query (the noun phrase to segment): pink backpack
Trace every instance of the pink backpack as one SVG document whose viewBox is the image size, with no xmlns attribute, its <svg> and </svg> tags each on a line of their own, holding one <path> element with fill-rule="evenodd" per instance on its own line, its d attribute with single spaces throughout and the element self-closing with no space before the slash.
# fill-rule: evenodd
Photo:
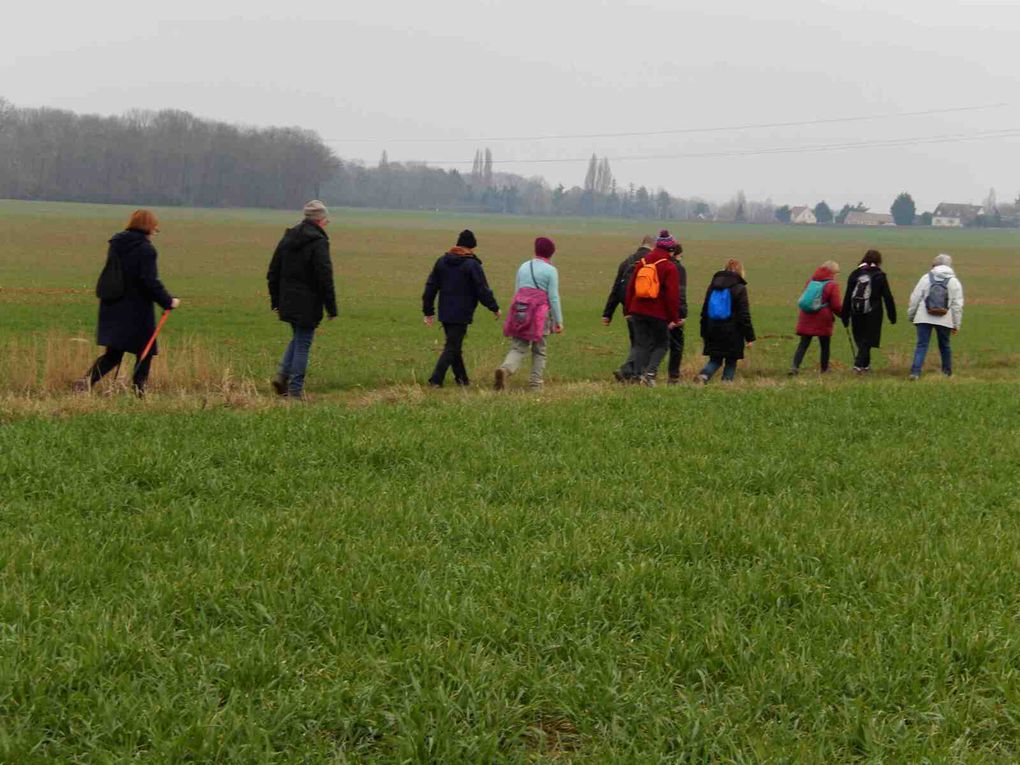
<svg viewBox="0 0 1020 765">
<path fill-rule="evenodd" d="M 517 291 L 512 300 L 504 325 L 503 332 L 505 336 L 517 338 L 529 342 L 539 342 L 543 337 L 550 308 L 547 292 L 541 289 L 529 287 L 522 287 Z M 532 266 L 532 280 L 537 283 Z"/>
</svg>

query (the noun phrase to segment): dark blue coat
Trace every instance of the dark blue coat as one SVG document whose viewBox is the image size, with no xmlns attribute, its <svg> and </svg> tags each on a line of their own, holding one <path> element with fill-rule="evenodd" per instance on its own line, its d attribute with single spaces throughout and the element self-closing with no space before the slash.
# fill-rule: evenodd
<svg viewBox="0 0 1020 765">
<path fill-rule="evenodd" d="M 125 285 L 125 295 L 114 302 L 100 301 L 97 340 L 99 345 L 137 354 L 141 352 L 155 330 L 153 302 L 165 309 L 170 309 L 172 298 L 159 279 L 157 269 L 157 252 L 144 232 L 129 229 L 116 234 L 110 241 L 111 254 L 121 259 Z M 154 344 L 150 354 L 155 355 L 159 348 Z"/>
<path fill-rule="evenodd" d="M 439 296 L 439 321 L 443 323 L 460 324 L 472 324 L 474 312 L 479 302 L 491 311 L 497 312 L 499 307 L 489 286 L 480 260 L 473 255 L 465 255 L 449 252 L 437 260 L 427 280 L 422 298 L 424 316 L 435 315 L 435 297 Z"/>
</svg>

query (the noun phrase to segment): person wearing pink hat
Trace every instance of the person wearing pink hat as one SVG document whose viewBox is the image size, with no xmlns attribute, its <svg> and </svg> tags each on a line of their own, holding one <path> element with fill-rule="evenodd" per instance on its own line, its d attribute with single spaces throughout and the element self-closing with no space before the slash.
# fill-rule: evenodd
<svg viewBox="0 0 1020 765">
<path fill-rule="evenodd" d="M 503 390 L 509 377 L 518 371 L 530 350 L 532 363 L 529 388 L 536 391 L 543 386 L 546 361 L 546 337 L 551 333 L 560 334 L 563 330 L 563 318 L 558 286 L 558 270 L 549 262 L 556 250 L 554 242 L 547 237 L 537 237 L 534 246 L 534 257 L 521 265 L 516 274 L 515 291 L 528 288 L 540 290 L 546 294 L 549 308 L 547 320 L 540 340 L 530 341 L 512 336 L 510 348 L 502 364 L 494 372 L 494 386 L 496 390 Z"/>
</svg>

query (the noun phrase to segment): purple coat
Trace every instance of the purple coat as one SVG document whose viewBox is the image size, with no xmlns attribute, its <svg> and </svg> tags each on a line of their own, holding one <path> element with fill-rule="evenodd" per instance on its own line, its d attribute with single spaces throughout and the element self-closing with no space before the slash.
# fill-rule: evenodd
<svg viewBox="0 0 1020 765">
<path fill-rule="evenodd" d="M 153 302 L 168 310 L 173 299 L 159 279 L 157 269 L 157 252 L 144 232 L 129 229 L 116 234 L 110 241 L 111 252 L 121 259 L 125 285 L 125 295 L 119 300 L 110 302 L 100 301 L 97 340 L 99 345 L 137 354 L 141 352 L 155 330 Z M 155 355 L 159 349 L 154 345 L 150 354 Z"/>
</svg>

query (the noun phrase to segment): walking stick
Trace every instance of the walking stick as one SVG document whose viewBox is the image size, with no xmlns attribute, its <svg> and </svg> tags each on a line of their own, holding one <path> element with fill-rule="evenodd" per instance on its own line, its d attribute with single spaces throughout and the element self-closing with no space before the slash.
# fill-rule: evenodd
<svg viewBox="0 0 1020 765">
<path fill-rule="evenodd" d="M 169 315 L 170 315 L 170 310 L 164 310 L 164 311 L 157 325 L 153 334 L 144 348 L 141 354 L 138 358 L 138 364 L 142 363 L 148 355 Z"/>
<path fill-rule="evenodd" d="M 857 359 L 857 350 L 851 335 L 849 327 L 845 325 L 845 329 L 847 338 L 851 348 L 852 356 L 852 361 L 851 366 L 855 366 Z"/>
</svg>

